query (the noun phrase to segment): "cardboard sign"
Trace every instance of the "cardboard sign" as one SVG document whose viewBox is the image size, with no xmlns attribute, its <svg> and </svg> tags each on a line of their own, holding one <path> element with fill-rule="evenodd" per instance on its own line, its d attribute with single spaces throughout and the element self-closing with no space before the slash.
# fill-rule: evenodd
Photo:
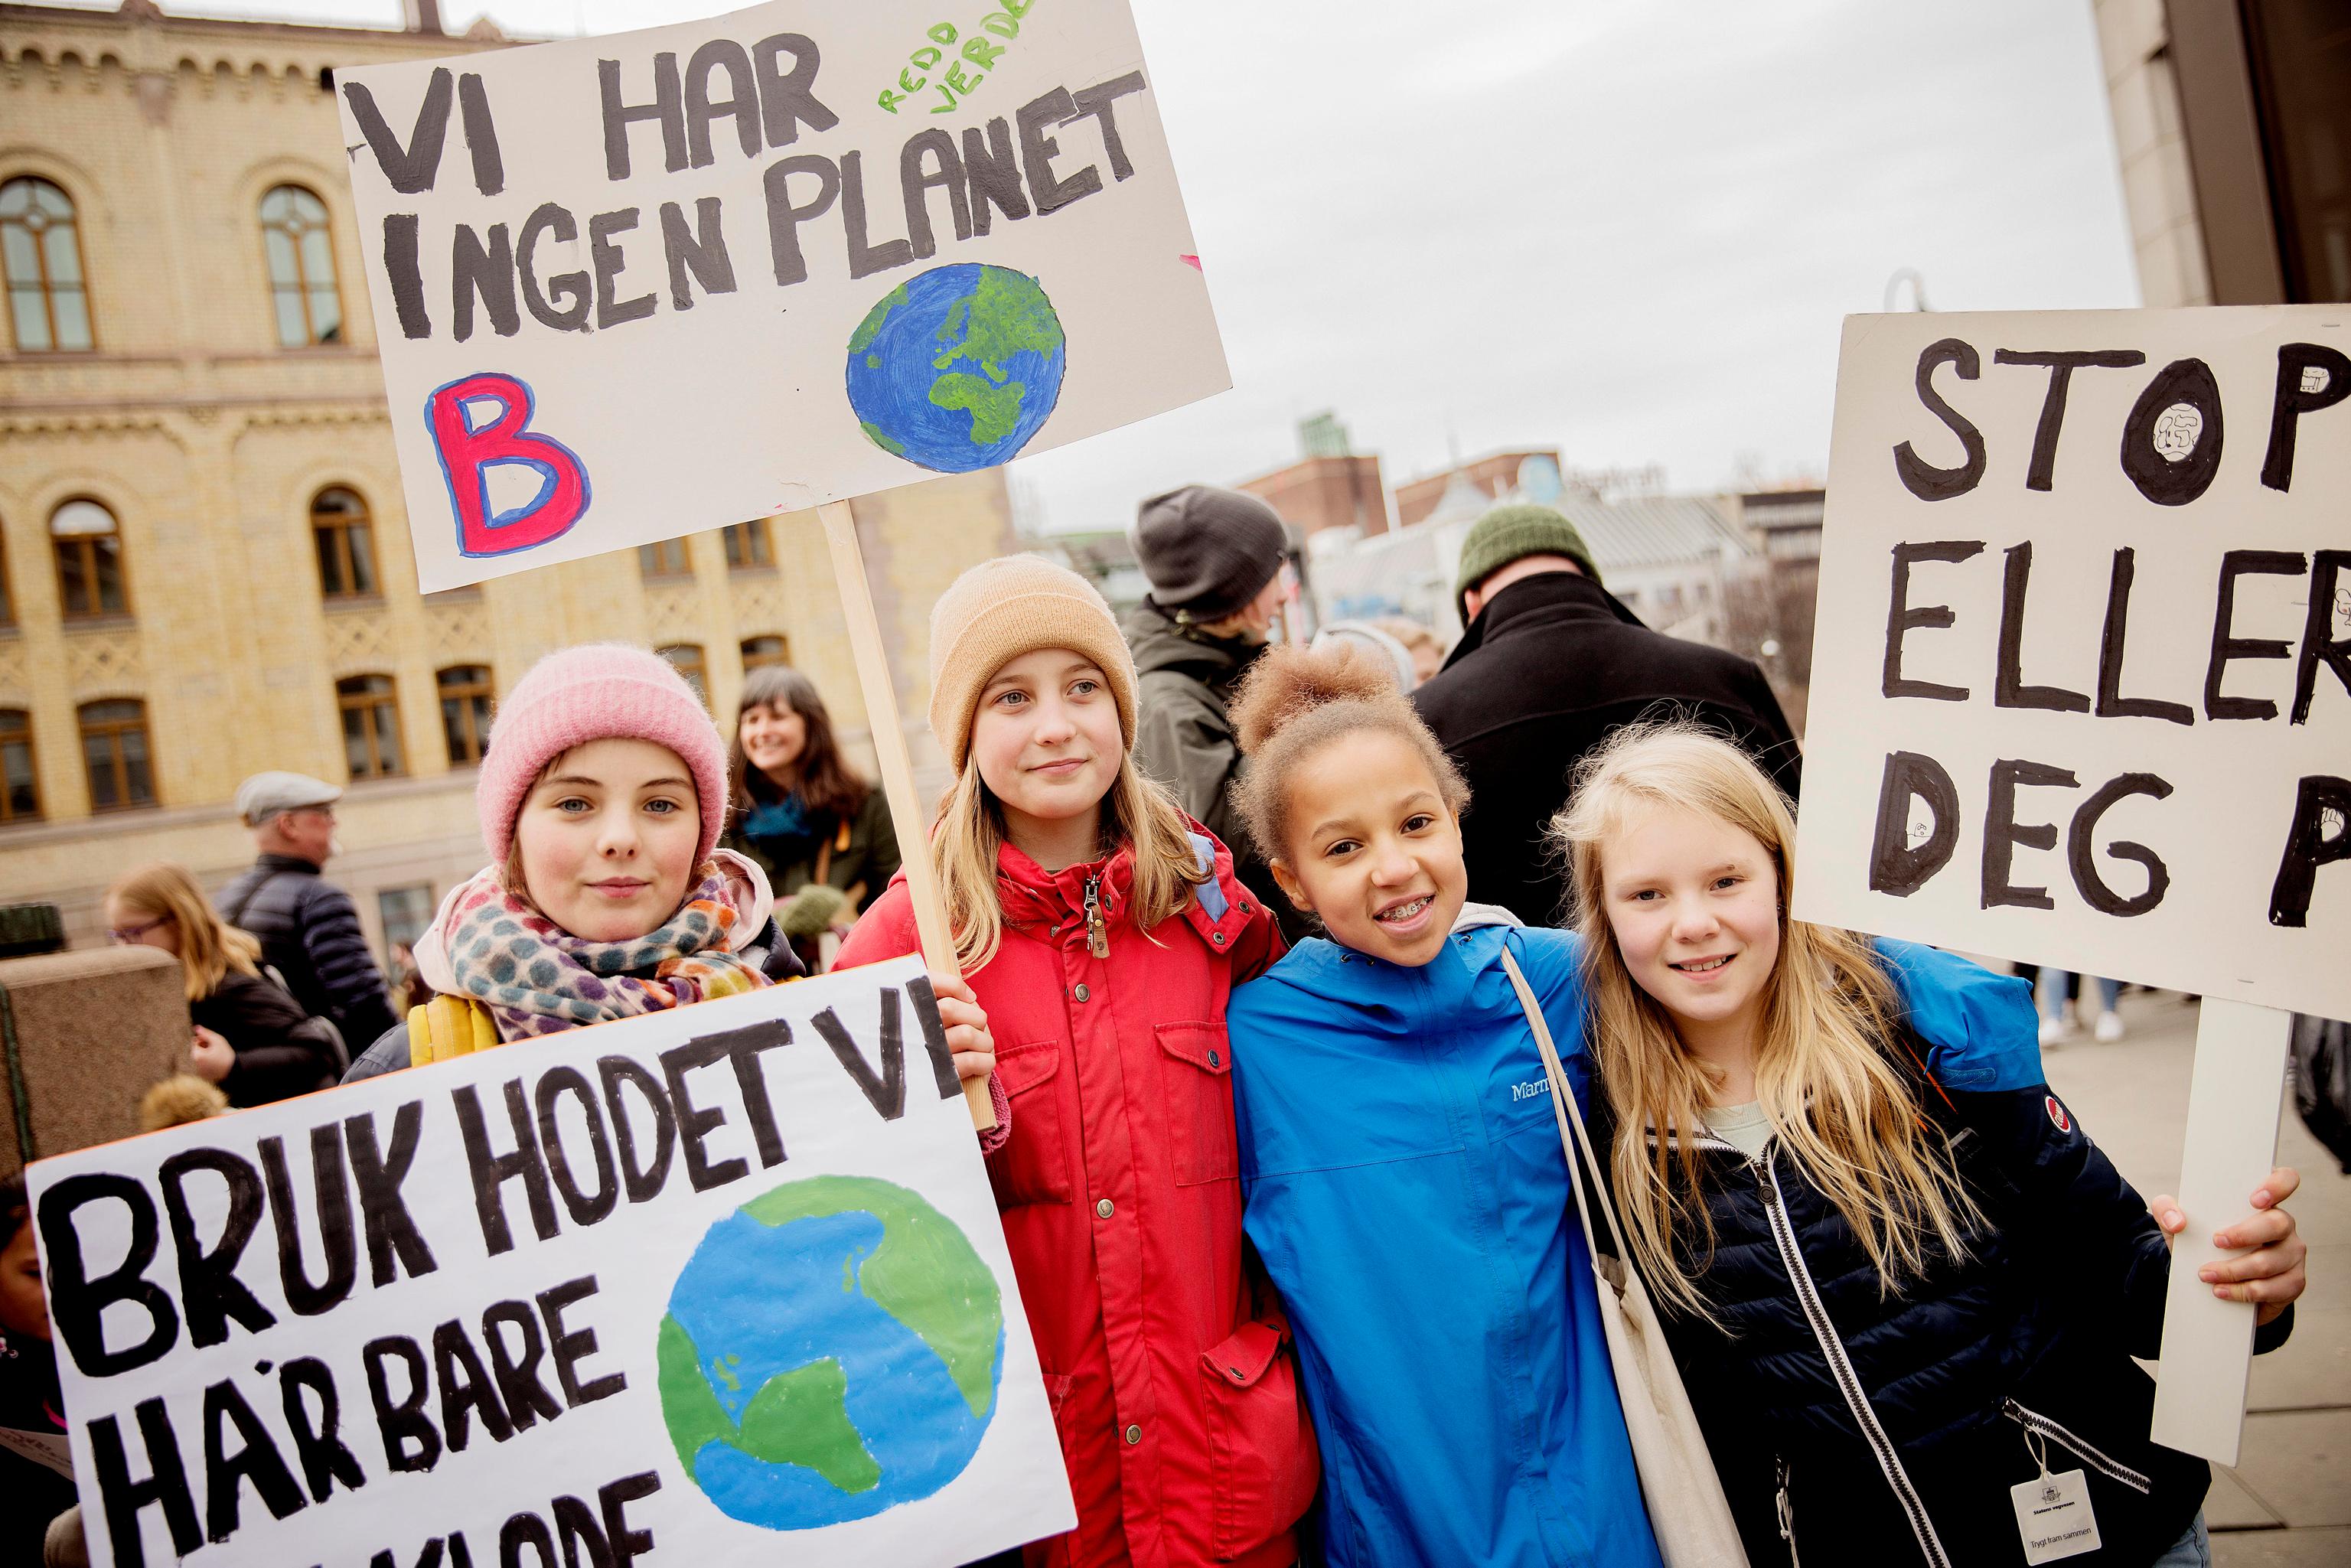
<svg viewBox="0 0 2351 1568">
<path fill-rule="evenodd" d="M 339 71 L 338 92 L 421 585 L 426 591 L 1008 461 L 1223 391 L 1230 380 L 1130 13 L 1123 0 L 973 0 L 962 8 L 886 0 L 845 8 L 786 0 L 708 20 L 611 37 Z"/>
<path fill-rule="evenodd" d="M 36 1164 L 29 1171 L 83 1512 L 94 1562 L 369 1565 L 958 1562 L 1072 1528 L 1074 1517 L 1054 1427 L 996 1211 L 926 979 L 913 958 L 535 1040 Z"/>
<path fill-rule="evenodd" d="M 2274 1008 L 2351 1019 L 2351 310 L 2326 306 L 2130 312 L 1852 317 L 1843 335 L 1793 910 L 1800 918 Z"/>
</svg>

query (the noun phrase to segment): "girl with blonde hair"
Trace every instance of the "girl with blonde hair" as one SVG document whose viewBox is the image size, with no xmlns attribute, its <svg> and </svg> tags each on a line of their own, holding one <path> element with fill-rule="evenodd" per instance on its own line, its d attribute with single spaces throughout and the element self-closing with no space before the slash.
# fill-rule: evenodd
<svg viewBox="0 0 2351 1568">
<path fill-rule="evenodd" d="M 308 1017 L 287 991 L 260 973 L 258 940 L 222 922 L 191 873 L 178 865 L 156 862 L 123 874 L 109 888 L 104 915 L 115 943 L 156 947 L 179 958 L 193 1025 L 192 1071 L 226 1095 L 230 1105 L 244 1108 L 286 1099 L 333 1085 L 341 1066 L 329 1030 Z"/>
<path fill-rule="evenodd" d="M 1583 765 L 1553 831 L 1569 866 L 1613 1186 L 1636 1264 L 1651 1284 L 1751 1562 L 1987 1564 L 2068 1560 L 2114 1564 L 2204 1564 L 2205 1463 L 2147 1440 L 2153 1385 L 2129 1356 L 2156 1354 L 2168 1267 L 2167 1234 L 2186 1223 L 2168 1197 L 2149 1210 L 2042 1080 L 2031 996 L 2022 981 L 1983 976 L 1959 991 L 1917 983 L 1920 951 L 1788 917 L 1795 831 L 1787 800 L 1741 751 L 1692 726 L 1624 730 Z M 2298 1178 L 2279 1169 L 2218 1243 L 2255 1249 L 2201 1272 L 2220 1296 L 2261 1302 L 2257 1350 L 2283 1341 L 2305 1249 L 2282 1203 Z M 2073 1552 L 2028 1551 L 2028 1537 L 2070 1536 Z"/>
<path fill-rule="evenodd" d="M 1234 874 L 1231 853 L 1135 767 L 1136 668 L 1106 602 L 1082 577 L 1034 557 L 982 562 L 957 580 L 935 604 L 930 633 L 931 726 L 956 775 L 930 841 L 959 960 L 995 1033 L 997 1077 L 1008 1097 L 1009 1136 L 987 1162 L 1063 1446 L 1079 1524 L 1071 1534 L 1026 1548 L 1030 1565 L 1105 1568 L 1138 1562 L 1285 1568 L 1298 1560 L 1291 1526 L 1311 1502 L 1316 1475 L 1313 1439 L 1300 1408 L 1286 1327 L 1245 1262 L 1225 1010 L 1228 993 L 1281 951 L 1270 915 Z M 903 874 L 866 912 L 837 956 L 836 968 L 893 957 L 920 945 Z"/>
</svg>

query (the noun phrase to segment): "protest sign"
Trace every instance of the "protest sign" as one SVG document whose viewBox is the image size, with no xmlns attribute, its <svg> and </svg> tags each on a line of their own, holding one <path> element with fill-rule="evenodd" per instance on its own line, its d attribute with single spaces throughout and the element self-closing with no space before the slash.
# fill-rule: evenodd
<svg viewBox="0 0 2351 1568">
<path fill-rule="evenodd" d="M 1008 461 L 1211 394 L 1230 382 L 1132 18 L 1124 4 L 979 0 L 961 8 L 883 0 L 846 9 L 782 0 L 716 18 L 616 36 L 340 71 L 336 81 L 421 585 L 428 591 Z"/>
<path fill-rule="evenodd" d="M 2351 1018 L 2351 315 L 2335 306 L 2163 311 L 1853 317 L 1844 330 L 1824 532 L 1794 910 L 1801 918 L 2264 1006 Z"/>
<path fill-rule="evenodd" d="M 1026 1318 L 928 982 L 909 959 L 567 1033 L 36 1164 L 28 1171 L 86 1524 L 95 1562 L 395 1565 L 956 1562 L 1072 1528 L 1074 1513 Z"/>
<path fill-rule="evenodd" d="M 1826 511 L 1793 914 L 1799 918 L 2199 994 L 2204 999 L 2178 1198 L 2189 1225 L 2174 1248 L 2153 1437 L 2167 1445 L 2233 1465 L 2240 1443 L 2253 1309 L 2215 1301 L 2195 1271 L 2220 1256 L 2210 1235 L 2241 1214 L 2274 1156 L 2288 1010 L 2351 1016 L 2351 315 L 2335 306 L 2118 312 L 1852 317 L 1844 329 Z"/>
</svg>

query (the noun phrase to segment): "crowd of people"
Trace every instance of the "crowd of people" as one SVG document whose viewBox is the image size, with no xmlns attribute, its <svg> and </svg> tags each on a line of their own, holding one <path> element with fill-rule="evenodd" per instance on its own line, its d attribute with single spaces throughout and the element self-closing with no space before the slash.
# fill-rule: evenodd
<svg viewBox="0 0 2351 1568">
<path fill-rule="evenodd" d="M 1122 622 L 1085 579 L 1033 556 L 983 562 L 940 597 L 930 622 L 930 725 L 953 775 L 927 838 L 956 946 L 956 972 L 932 976 L 959 1075 L 987 1082 L 997 1117 L 981 1145 L 1062 1442 L 1079 1525 L 1001 1563 L 1651 1564 L 1702 1561 L 2024 1563 L 2011 1488 L 2066 1470 L 2095 1515 L 2099 1563 L 2205 1564 L 2205 1465 L 2147 1440 L 2156 1346 L 2179 1208 L 2133 1191 L 2043 1082 L 2031 988 L 1951 955 L 1790 919 L 1798 743 L 1752 663 L 1651 632 L 1612 594 L 1570 518 L 1544 507 L 1502 506 L 1470 530 L 1458 583 L 1466 634 L 1448 654 L 1381 626 L 1335 627 L 1312 648 L 1278 642 L 1288 530 L 1255 497 L 1196 486 L 1144 503 L 1135 543 L 1153 593 Z M 263 774 L 239 798 L 263 855 L 213 906 L 184 871 L 146 867 L 109 894 L 108 925 L 182 961 L 204 1088 L 234 1107 L 921 949 L 883 794 L 846 763 L 815 686 L 793 670 L 753 672 L 728 740 L 677 673 L 650 651 L 599 643 L 549 655 L 501 704 L 475 791 L 488 863 L 449 894 L 413 949 L 418 1001 L 396 1019 L 346 898 L 325 880 L 337 792 L 318 780 Z M 2241 1253 L 2200 1274 L 2217 1295 L 2256 1304 L 2260 1351 L 2287 1335 L 2304 1264 L 2280 1169 L 2218 1237 Z M 0 1195 L 9 1404 L 56 1407 L 20 1192 Z M 1671 1361 L 1635 1378 L 1613 1347 L 1606 1319 L 1631 1289 L 1655 1300 Z M 1578 1118 L 1597 1157 L 1578 1171 Z"/>
</svg>

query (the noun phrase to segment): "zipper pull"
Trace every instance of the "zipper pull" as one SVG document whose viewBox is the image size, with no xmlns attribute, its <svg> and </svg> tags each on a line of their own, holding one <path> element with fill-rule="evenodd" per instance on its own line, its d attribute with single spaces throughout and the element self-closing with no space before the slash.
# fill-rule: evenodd
<svg viewBox="0 0 2351 1568">
<path fill-rule="evenodd" d="M 1104 959 L 1109 954 L 1107 936 L 1100 904 L 1098 876 L 1089 876 L 1084 886 L 1083 900 L 1088 936 L 1088 948 L 1092 956 Z"/>
<path fill-rule="evenodd" d="M 1793 1512 L 1789 1488 L 1791 1474 L 1790 1467 L 1785 1458 L 1775 1457 L 1777 1492 L 1775 1501 L 1776 1521 L 1780 1535 L 1788 1547 L 1791 1568 L 1800 1568 L 1795 1539 Z"/>
</svg>

